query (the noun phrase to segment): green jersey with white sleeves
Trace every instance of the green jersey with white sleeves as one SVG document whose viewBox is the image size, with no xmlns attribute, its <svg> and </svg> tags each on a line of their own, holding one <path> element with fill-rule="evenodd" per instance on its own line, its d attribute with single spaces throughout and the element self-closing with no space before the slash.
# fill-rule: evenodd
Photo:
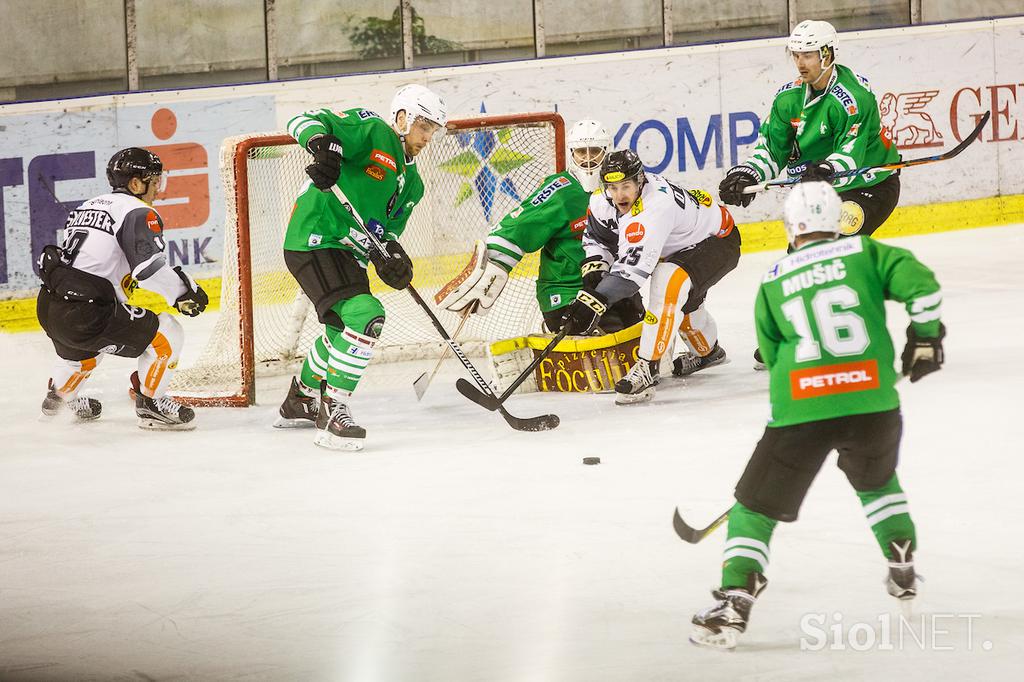
<svg viewBox="0 0 1024 682">
<path fill-rule="evenodd" d="M 581 239 L 587 223 L 587 211 L 590 195 L 569 171 L 547 176 L 536 190 L 497 224 L 486 239 L 488 258 L 510 272 L 526 254 L 541 250 L 539 272 L 536 286 L 538 303 L 543 313 L 569 305 L 582 286 L 581 265 L 584 255 Z"/>
<path fill-rule="evenodd" d="M 755 322 L 760 351 L 770 370 L 771 428 L 852 415 L 897 409 L 895 351 L 886 324 L 885 299 L 904 303 L 916 333 L 925 338 L 939 335 L 941 291 L 933 273 L 905 249 L 886 245 L 861 235 L 849 238 L 817 242 L 801 247 L 774 264 L 763 279 L 755 303 Z"/>
<path fill-rule="evenodd" d="M 406 156 L 401 138 L 385 121 L 372 111 L 357 108 L 339 112 L 323 109 L 306 112 L 290 119 L 287 131 L 305 148 L 312 137 L 322 134 L 332 134 L 341 141 L 342 161 L 338 183 L 361 217 L 382 241 L 396 239 L 402 234 L 413 209 L 422 198 L 424 187 L 413 158 Z M 284 249 L 302 251 L 326 248 L 338 248 L 352 251 L 364 268 L 367 263 L 368 240 L 361 233 L 354 220 L 331 192 L 322 192 L 308 180 L 298 197 L 285 234 Z"/>
<path fill-rule="evenodd" d="M 743 164 L 755 169 L 763 182 L 774 179 L 784 171 L 791 175 L 800 175 L 810 162 L 828 160 L 839 171 L 898 162 L 900 155 L 888 132 L 882 129 L 877 101 L 866 79 L 845 66 L 836 64 L 825 90 L 816 91 L 799 80 L 786 84 L 776 93 L 770 113 L 761 125 L 757 142 L 752 154 Z M 880 171 L 835 181 L 834 185 L 840 192 L 875 185 L 886 179 L 893 171 Z"/>
</svg>

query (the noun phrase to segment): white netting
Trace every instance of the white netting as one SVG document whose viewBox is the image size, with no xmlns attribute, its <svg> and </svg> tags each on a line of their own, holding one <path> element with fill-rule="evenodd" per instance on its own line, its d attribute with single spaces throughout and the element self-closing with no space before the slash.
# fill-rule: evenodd
<svg viewBox="0 0 1024 682">
<path fill-rule="evenodd" d="M 248 383 L 242 349 L 247 306 L 242 290 L 245 273 L 238 256 L 247 243 L 250 251 L 252 339 L 255 375 L 292 372 L 322 328 L 312 308 L 285 267 L 282 253 L 283 235 L 297 194 L 307 178 L 303 168 L 310 163 L 310 155 L 280 133 L 227 138 L 221 148 L 221 169 L 227 203 L 220 317 L 203 354 L 190 366 L 178 370 L 171 389 L 178 395 L 204 397 L 244 395 Z M 492 226 L 557 169 L 556 127 L 561 119 L 538 122 L 508 121 L 495 125 L 484 119 L 452 122 L 456 129 L 438 137 L 416 158 L 425 186 L 424 198 L 416 208 L 400 241 L 414 262 L 414 285 L 433 308 L 433 295 L 466 265 L 475 240 L 484 237 Z M 535 297 L 537 254 L 527 256 L 513 272 L 504 293 L 488 316 L 472 316 L 459 336 L 467 352 L 482 355 L 488 341 L 539 331 L 542 320 Z M 428 319 L 407 292 L 391 290 L 378 280 L 370 267 L 371 291 L 381 299 L 388 316 L 374 362 L 438 355 L 443 345 Z M 450 334 L 459 323 L 456 314 L 434 309 Z"/>
</svg>

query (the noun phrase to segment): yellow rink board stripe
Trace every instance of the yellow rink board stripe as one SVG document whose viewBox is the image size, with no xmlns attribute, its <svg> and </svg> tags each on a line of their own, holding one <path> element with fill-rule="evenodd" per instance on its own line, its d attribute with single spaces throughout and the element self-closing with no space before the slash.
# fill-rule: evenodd
<svg viewBox="0 0 1024 682">
<path fill-rule="evenodd" d="M 1007 196 L 916 206 L 899 207 L 875 236 L 881 238 L 889 238 L 1019 223 L 1024 223 L 1024 195 Z M 739 224 L 743 253 L 785 249 L 786 241 L 781 220 Z M 438 288 L 460 271 L 471 255 L 467 252 L 432 258 L 432 267 L 423 267 L 424 258 L 414 258 L 414 270 L 419 273 L 414 280 L 414 285 L 426 289 Z M 34 331 L 40 329 L 35 315 L 35 296 L 21 299 L 0 300 L 0 332 Z M 295 296 L 296 285 L 287 272 L 261 274 L 253 284 L 255 290 L 271 295 L 275 302 L 289 301 Z M 131 298 L 132 304 L 152 309 L 158 312 L 169 310 L 163 298 L 156 294 L 140 289 Z M 218 309 L 220 300 L 220 277 L 198 280 L 210 297 L 210 310 Z M 512 277 L 536 276 L 539 259 L 538 254 L 529 254 L 513 272 Z M 388 291 L 370 269 L 370 290 L 375 293 Z"/>
</svg>

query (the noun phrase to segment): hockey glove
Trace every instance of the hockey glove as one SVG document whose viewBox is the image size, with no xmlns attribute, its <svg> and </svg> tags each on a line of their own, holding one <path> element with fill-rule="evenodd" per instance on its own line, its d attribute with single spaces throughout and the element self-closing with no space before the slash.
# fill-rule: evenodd
<svg viewBox="0 0 1024 682">
<path fill-rule="evenodd" d="M 584 289 L 594 291 L 601 280 L 609 270 L 608 264 L 599 256 L 591 256 L 583 261 L 581 265 L 581 272 Z"/>
<path fill-rule="evenodd" d="M 565 328 L 569 335 L 582 335 L 590 333 L 597 325 L 601 317 L 607 311 L 607 299 L 597 292 L 581 289 L 572 303 L 569 307 L 566 317 Z"/>
<path fill-rule="evenodd" d="M 186 292 L 175 301 L 174 306 L 180 313 L 190 317 L 194 317 L 205 311 L 209 302 L 208 296 L 201 286 L 192 279 L 188 274 L 184 272 L 180 266 L 176 266 L 172 269 L 181 279 L 186 288 Z"/>
<path fill-rule="evenodd" d="M 826 160 L 812 163 L 810 163 L 801 175 L 801 182 L 805 182 L 822 181 L 832 183 L 836 170 L 832 163 Z"/>
<path fill-rule="evenodd" d="M 747 207 L 753 200 L 755 195 L 742 193 L 745 188 L 759 184 L 760 180 L 756 171 L 749 166 L 741 164 L 731 168 L 719 186 L 719 196 L 721 201 L 726 204 Z"/>
<path fill-rule="evenodd" d="M 307 174 L 317 188 L 323 191 L 329 191 L 337 182 L 339 177 L 342 157 L 342 148 L 340 140 L 333 135 L 326 134 L 313 137 L 307 144 L 308 151 L 313 154 L 314 162 L 305 168 Z"/>
<path fill-rule="evenodd" d="M 909 377 L 912 383 L 916 382 L 928 374 L 939 370 L 944 362 L 944 353 L 942 342 L 946 332 L 944 325 L 940 323 L 938 336 L 930 338 L 918 336 L 911 324 L 907 328 L 907 342 L 902 355 L 902 374 Z"/>
<path fill-rule="evenodd" d="M 398 241 L 392 240 L 383 244 L 389 256 L 385 258 L 374 249 L 370 249 L 370 259 L 375 266 L 378 275 L 385 284 L 394 289 L 405 289 L 411 283 L 413 275 L 413 267 L 410 259 Z"/>
</svg>

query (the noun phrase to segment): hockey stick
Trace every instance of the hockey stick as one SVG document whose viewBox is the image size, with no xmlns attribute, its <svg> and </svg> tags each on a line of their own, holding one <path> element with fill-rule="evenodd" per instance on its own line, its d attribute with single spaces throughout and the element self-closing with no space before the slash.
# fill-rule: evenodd
<svg viewBox="0 0 1024 682">
<path fill-rule="evenodd" d="M 424 372 L 413 382 L 413 387 L 418 401 L 422 399 L 431 382 L 440 369 L 443 363 L 448 356 L 450 349 L 446 346 L 433 369 L 430 373 Z M 457 339 L 470 315 L 470 309 L 468 306 L 463 312 L 455 332 L 451 335 L 453 339 Z"/>
<path fill-rule="evenodd" d="M 531 363 L 512 383 L 499 397 L 488 396 L 482 393 L 461 377 L 456 384 L 457 390 L 464 396 L 491 411 L 499 408 L 534 371 L 545 358 L 551 353 L 554 348 L 567 334 L 568 328 L 565 327 L 557 334 Z"/>
<path fill-rule="evenodd" d="M 960 154 L 978 138 L 983 128 L 990 119 L 991 112 L 985 112 L 979 122 L 969 135 L 951 150 L 936 155 L 875 166 L 865 167 L 837 172 L 832 176 L 832 180 L 862 175 L 870 172 L 894 170 L 951 159 Z M 752 194 L 774 187 L 790 186 L 801 181 L 799 176 L 770 181 L 765 183 L 744 188 L 742 194 Z"/>
<path fill-rule="evenodd" d="M 695 529 L 686 524 L 679 513 L 678 507 L 676 508 L 673 520 L 673 526 L 676 533 L 681 539 L 689 543 L 694 544 L 699 542 L 709 535 L 723 523 L 728 519 L 730 509 L 723 513 L 704 529 Z"/>
<path fill-rule="evenodd" d="M 431 309 L 410 283 L 405 289 L 426 314 L 435 328 L 484 393 L 494 398 L 494 394 L 487 383 L 459 346 L 448 334 Z M 499 411 L 508 424 L 514 429 L 524 431 L 538 431 L 552 429 L 558 426 L 559 420 L 556 415 L 551 414 L 528 418 L 517 418 L 499 406 Z M 332 186 L 332 191 L 343 207 L 353 218 L 360 229 L 370 242 L 371 246 L 382 257 L 390 259 L 390 255 L 374 233 L 368 229 L 356 210 L 339 186 L 336 184 Z"/>
</svg>

